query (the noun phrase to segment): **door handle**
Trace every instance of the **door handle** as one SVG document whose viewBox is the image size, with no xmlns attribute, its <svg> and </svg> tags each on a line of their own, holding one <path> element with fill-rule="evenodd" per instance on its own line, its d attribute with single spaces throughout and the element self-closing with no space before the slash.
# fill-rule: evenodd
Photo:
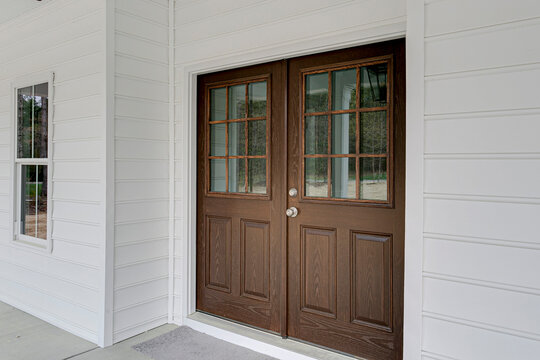
<svg viewBox="0 0 540 360">
<path fill-rule="evenodd" d="M 289 217 L 293 217 L 293 218 L 297 216 L 298 214 L 298 209 L 295 207 L 291 207 L 286 210 L 286 215 Z"/>
</svg>

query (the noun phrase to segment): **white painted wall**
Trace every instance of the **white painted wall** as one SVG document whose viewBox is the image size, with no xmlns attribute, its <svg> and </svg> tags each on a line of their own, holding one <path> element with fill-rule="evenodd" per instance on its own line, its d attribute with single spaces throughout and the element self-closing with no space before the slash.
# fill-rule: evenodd
<svg viewBox="0 0 540 360">
<path fill-rule="evenodd" d="M 536 0 L 523 0 L 516 2 L 485 0 L 442 0 L 425 2 L 425 103 L 423 312 L 422 359 L 460 359 L 467 360 L 532 359 L 540 352 L 540 228 L 540 192 L 537 185 L 540 174 L 540 48 L 540 3 Z"/>
<path fill-rule="evenodd" d="M 114 230 L 115 240 L 113 341 L 117 342 L 168 322 L 169 244 L 169 36 L 169 0 L 116 0 L 115 19 L 115 184 L 115 215 Z"/>
<path fill-rule="evenodd" d="M 18 307 L 93 342 L 98 343 L 101 335 L 99 318 L 102 318 L 104 230 L 103 204 L 104 165 L 105 99 L 104 89 L 105 67 L 105 1 L 77 1 L 55 0 L 43 4 L 37 9 L 0 25 L 0 138 L 0 300 Z M 15 122 L 11 110 L 11 83 L 19 78 L 52 71 L 56 74 L 54 89 L 53 149 L 49 149 L 53 162 L 52 187 L 52 253 L 37 249 L 31 249 L 13 243 L 12 208 L 13 193 L 10 184 L 13 168 L 12 157 Z"/>
</svg>

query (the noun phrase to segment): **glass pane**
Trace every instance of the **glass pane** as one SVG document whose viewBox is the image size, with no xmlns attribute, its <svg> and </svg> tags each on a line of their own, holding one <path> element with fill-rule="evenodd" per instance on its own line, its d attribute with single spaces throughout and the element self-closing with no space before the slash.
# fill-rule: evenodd
<svg viewBox="0 0 540 360">
<path fill-rule="evenodd" d="M 246 109 L 245 105 L 246 99 L 246 85 L 237 85 L 229 87 L 229 119 L 233 119 L 244 118 L 246 117 Z"/>
<path fill-rule="evenodd" d="M 226 192 L 226 159 L 210 159 L 210 190 L 216 192 Z"/>
<path fill-rule="evenodd" d="M 265 80 L 264 82 L 250 83 L 248 87 L 249 104 L 248 113 L 249 111 L 248 117 L 259 117 L 266 116 L 267 96 L 267 84 Z"/>
<path fill-rule="evenodd" d="M 266 120 L 256 120 L 254 121 L 248 121 L 248 132 L 249 136 L 248 145 L 248 155 L 266 155 Z"/>
<path fill-rule="evenodd" d="M 349 114 L 342 114 L 332 115 L 332 143 L 331 141 L 332 154 L 356 154 L 356 113 L 351 113 Z"/>
<path fill-rule="evenodd" d="M 226 119 L 226 88 L 224 87 L 222 88 L 210 89 L 210 121 L 218 121 Z"/>
<path fill-rule="evenodd" d="M 332 178 L 332 198 L 348 198 L 352 199 L 356 198 L 356 158 L 334 158 L 331 160 L 332 164 L 331 174 Z"/>
<path fill-rule="evenodd" d="M 41 165 L 22 165 L 21 170 L 21 215 L 20 213 L 21 225 L 20 232 L 25 235 L 41 239 L 47 239 L 47 166 Z"/>
<path fill-rule="evenodd" d="M 349 69 L 332 72 L 332 110 L 339 110 L 356 109 L 356 68 Z"/>
<path fill-rule="evenodd" d="M 229 159 L 229 185 L 228 183 L 229 188 L 229 192 L 241 193 L 245 193 L 245 159 Z"/>
<path fill-rule="evenodd" d="M 42 239 L 47 239 L 47 166 L 43 166 L 39 165 L 41 166 L 37 166 L 38 173 L 37 174 L 37 183 L 36 187 L 37 191 L 37 199 L 36 203 L 37 211 L 37 238 Z"/>
<path fill-rule="evenodd" d="M 360 98 L 361 107 L 377 107 L 386 105 L 387 93 L 387 63 L 383 63 L 369 66 L 361 67 L 360 80 L 361 91 Z"/>
<path fill-rule="evenodd" d="M 262 158 L 263 159 L 258 158 L 256 159 L 248 159 L 248 193 L 266 194 L 266 159 Z"/>
<path fill-rule="evenodd" d="M 218 124 L 210 125 L 210 156 L 226 156 L 225 146 L 226 148 L 226 124 L 222 123 Z"/>
<path fill-rule="evenodd" d="M 17 158 L 32 158 L 32 118 L 33 96 L 33 87 L 18 89 L 17 104 L 17 112 L 18 116 L 17 123 Z"/>
<path fill-rule="evenodd" d="M 306 90 L 305 99 L 305 112 L 308 113 L 315 112 L 328 111 L 328 73 L 319 73 L 321 74 L 306 75 L 305 92 Z"/>
<path fill-rule="evenodd" d="M 305 196 L 314 197 L 328 197 L 328 163 L 327 158 L 305 158 Z"/>
<path fill-rule="evenodd" d="M 385 154 L 387 151 L 387 144 L 386 111 L 381 111 L 379 112 L 369 112 L 361 113 L 360 122 L 360 135 L 361 139 L 360 146 L 360 152 L 366 154 Z"/>
<path fill-rule="evenodd" d="M 228 142 L 229 149 L 229 155 L 234 156 L 245 155 L 245 143 L 246 139 L 245 132 L 245 121 L 242 122 L 228 123 L 229 129 L 228 128 L 229 144 Z"/>
<path fill-rule="evenodd" d="M 321 116 L 307 116 L 305 119 L 305 154 L 328 154 L 328 117 L 325 115 Z"/>
<path fill-rule="evenodd" d="M 360 165 L 361 169 L 360 174 L 360 199 L 387 201 L 387 163 L 386 158 L 360 158 Z"/>
<path fill-rule="evenodd" d="M 34 158 L 47 158 L 48 122 L 48 83 L 34 86 Z"/>
<path fill-rule="evenodd" d="M 36 215 L 37 205 L 37 194 L 39 190 L 37 186 L 36 175 L 37 177 L 37 165 L 22 165 L 21 172 L 21 198 L 20 233 L 29 236 L 36 237 L 37 233 Z"/>
</svg>

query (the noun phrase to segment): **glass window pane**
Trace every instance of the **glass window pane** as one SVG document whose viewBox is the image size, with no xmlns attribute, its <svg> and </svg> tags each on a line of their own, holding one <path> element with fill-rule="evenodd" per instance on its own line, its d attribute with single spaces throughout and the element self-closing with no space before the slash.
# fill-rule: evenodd
<svg viewBox="0 0 540 360">
<path fill-rule="evenodd" d="M 248 117 L 259 117 L 266 116 L 267 108 L 267 84 L 265 80 L 264 82 L 250 83 L 248 87 L 248 94 L 249 102 L 248 113 L 249 111 Z"/>
<path fill-rule="evenodd" d="M 32 118 L 33 96 L 33 87 L 18 89 L 17 104 L 17 117 L 18 115 L 17 124 L 17 154 L 18 158 L 32 158 Z"/>
<path fill-rule="evenodd" d="M 315 112 L 328 111 L 328 73 L 318 73 L 320 74 L 307 75 L 305 82 L 305 112 L 308 113 Z"/>
<path fill-rule="evenodd" d="M 356 68 L 349 69 L 332 72 L 332 110 L 339 110 L 356 109 Z"/>
<path fill-rule="evenodd" d="M 328 197 L 328 163 L 327 158 L 305 158 L 305 196 L 312 197 Z"/>
<path fill-rule="evenodd" d="M 349 114 L 340 114 L 332 115 L 332 143 L 331 141 L 332 154 L 356 154 L 356 113 L 351 113 Z"/>
<path fill-rule="evenodd" d="M 35 85 L 34 90 L 34 158 L 47 158 L 48 124 L 48 84 L 46 83 Z"/>
<path fill-rule="evenodd" d="M 360 158 L 360 199 L 387 201 L 387 162 L 385 157 L 383 158 Z"/>
<path fill-rule="evenodd" d="M 386 124 L 387 120 L 386 111 L 370 112 L 361 113 L 360 120 L 360 135 L 361 139 L 360 146 L 360 152 L 366 154 L 385 154 L 387 151 L 387 131 Z"/>
<path fill-rule="evenodd" d="M 356 158 L 334 158 L 331 160 L 332 164 L 331 174 L 332 180 L 332 198 L 347 198 L 352 199 L 356 198 Z"/>
<path fill-rule="evenodd" d="M 328 154 L 328 118 L 325 114 L 321 116 L 307 116 L 305 119 L 305 154 Z"/>
<path fill-rule="evenodd" d="M 224 87 L 222 88 L 210 89 L 210 121 L 218 121 L 226 119 L 226 88 Z"/>
<path fill-rule="evenodd" d="M 229 165 L 229 192 L 240 193 L 245 193 L 245 159 L 228 159 Z"/>
<path fill-rule="evenodd" d="M 246 108 L 245 104 L 246 100 L 246 85 L 238 85 L 234 86 L 229 86 L 229 119 L 233 119 L 244 118 L 246 117 Z"/>
<path fill-rule="evenodd" d="M 246 125 L 244 121 L 240 122 L 230 123 L 228 125 L 229 128 L 228 131 L 229 141 L 228 145 L 229 149 L 229 155 L 234 156 L 245 155 L 245 143 L 246 139 L 245 132 L 245 125 Z"/>
<path fill-rule="evenodd" d="M 248 133 L 249 137 L 248 144 L 248 155 L 266 155 L 266 120 L 256 120 L 254 121 L 248 121 Z"/>
<path fill-rule="evenodd" d="M 36 198 L 37 218 L 37 227 L 36 231 L 37 235 L 36 237 L 40 239 L 47 239 L 47 166 L 43 166 L 39 165 L 41 166 L 37 166 L 37 182 L 36 186 L 37 194 Z"/>
<path fill-rule="evenodd" d="M 226 156 L 225 146 L 226 148 L 226 124 L 222 123 L 210 125 L 210 156 Z"/>
<path fill-rule="evenodd" d="M 248 193 L 266 194 L 266 159 L 262 158 L 257 158 L 255 159 L 248 159 Z"/>
<path fill-rule="evenodd" d="M 361 91 L 360 94 L 360 99 L 361 107 L 376 107 L 385 106 L 387 102 L 387 63 L 378 64 L 369 66 L 361 67 L 360 80 Z"/>
<path fill-rule="evenodd" d="M 210 159 L 210 190 L 214 192 L 226 192 L 226 159 Z"/>
</svg>

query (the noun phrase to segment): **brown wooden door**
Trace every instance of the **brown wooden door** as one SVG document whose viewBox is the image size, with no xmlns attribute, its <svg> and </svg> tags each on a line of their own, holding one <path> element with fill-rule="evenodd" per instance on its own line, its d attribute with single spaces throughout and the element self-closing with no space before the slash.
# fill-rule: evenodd
<svg viewBox="0 0 540 360">
<path fill-rule="evenodd" d="M 198 77 L 198 180 L 197 247 L 197 309 L 276 332 L 280 332 L 280 314 L 282 263 L 282 229 L 286 226 L 283 214 L 284 205 L 284 182 L 280 176 L 284 162 L 284 117 L 282 64 L 277 62 Z"/>
<path fill-rule="evenodd" d="M 294 59 L 289 62 L 288 141 L 288 187 L 299 189 L 296 197 L 288 196 L 288 206 L 298 208 L 298 215 L 288 219 L 288 335 L 297 338 L 370 359 L 397 359 L 402 357 L 402 329 L 403 283 L 405 135 L 404 120 L 404 41 L 386 43 Z"/>
<path fill-rule="evenodd" d="M 291 337 L 370 359 L 401 359 L 402 353 L 405 137 L 405 115 L 404 40 L 398 40 L 379 44 L 326 53 L 201 76 L 198 82 L 198 170 L 197 255 L 197 309 Z M 285 216 L 286 208 L 291 208 L 290 217 Z"/>
</svg>

